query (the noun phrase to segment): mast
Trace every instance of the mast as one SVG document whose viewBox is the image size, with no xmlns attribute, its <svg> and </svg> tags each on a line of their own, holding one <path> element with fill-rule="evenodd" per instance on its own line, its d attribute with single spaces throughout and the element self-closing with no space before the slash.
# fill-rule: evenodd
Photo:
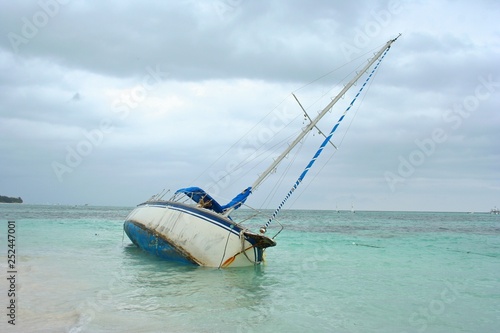
<svg viewBox="0 0 500 333">
<path fill-rule="evenodd" d="M 301 131 L 297 137 L 285 150 L 281 155 L 276 158 L 273 162 L 256 180 L 251 187 L 253 192 L 265 179 L 290 152 L 307 134 L 311 130 L 317 125 L 317 124 L 338 101 L 356 82 L 377 60 L 382 55 L 386 49 L 390 48 L 391 45 L 399 36 L 394 39 L 388 41 L 363 68 L 341 91 L 309 124 Z"/>
</svg>

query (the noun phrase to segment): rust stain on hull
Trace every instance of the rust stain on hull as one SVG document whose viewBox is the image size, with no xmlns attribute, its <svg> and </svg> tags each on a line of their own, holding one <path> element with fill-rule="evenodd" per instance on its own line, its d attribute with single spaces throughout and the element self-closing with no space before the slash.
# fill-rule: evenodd
<svg viewBox="0 0 500 333">
<path fill-rule="evenodd" d="M 181 256 L 185 258 L 188 261 L 196 265 L 204 266 L 203 264 L 183 248 L 166 236 L 157 232 L 146 227 L 142 224 L 136 221 L 128 220 L 127 222 L 131 223 L 145 232 L 156 238 L 161 240 L 166 243 L 175 251 Z M 136 245 L 140 246 L 136 242 Z"/>
</svg>

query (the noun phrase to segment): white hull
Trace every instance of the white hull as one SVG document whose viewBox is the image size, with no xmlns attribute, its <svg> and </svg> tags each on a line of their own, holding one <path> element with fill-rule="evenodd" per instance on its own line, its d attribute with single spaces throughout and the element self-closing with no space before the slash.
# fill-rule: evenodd
<svg viewBox="0 0 500 333">
<path fill-rule="evenodd" d="M 255 265 L 263 261 L 263 253 L 265 248 L 276 244 L 273 240 L 263 235 L 255 234 L 241 227 L 226 217 L 213 211 L 195 206 L 169 201 L 160 201 L 156 202 L 147 202 L 136 207 L 128 216 L 124 225 L 125 231 L 134 244 L 147 251 L 165 259 L 211 267 L 238 267 Z"/>
</svg>

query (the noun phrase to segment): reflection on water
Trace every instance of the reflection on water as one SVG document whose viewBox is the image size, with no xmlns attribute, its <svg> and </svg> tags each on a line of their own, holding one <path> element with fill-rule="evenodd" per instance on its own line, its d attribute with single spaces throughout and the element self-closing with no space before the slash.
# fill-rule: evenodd
<svg viewBox="0 0 500 333">
<path fill-rule="evenodd" d="M 265 265 L 225 269 L 219 269 L 180 264 L 162 260 L 143 251 L 132 245 L 127 245 L 123 249 L 122 267 L 118 275 L 122 304 L 114 304 L 120 309 L 146 312 L 153 310 L 158 311 L 158 315 L 166 317 L 181 317 L 189 313 L 191 317 L 198 314 L 200 318 L 206 317 L 207 313 L 212 313 L 213 319 L 223 320 L 230 313 L 241 317 L 242 322 L 246 320 L 262 320 L 274 309 L 273 298 L 277 282 L 275 277 L 267 276 Z"/>
</svg>

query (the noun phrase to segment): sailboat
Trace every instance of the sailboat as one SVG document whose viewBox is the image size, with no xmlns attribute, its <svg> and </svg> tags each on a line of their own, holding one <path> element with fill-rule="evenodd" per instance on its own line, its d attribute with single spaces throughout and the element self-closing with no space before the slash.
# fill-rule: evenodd
<svg viewBox="0 0 500 333">
<path fill-rule="evenodd" d="M 199 187 L 189 187 L 178 189 L 169 200 L 163 200 L 161 195 L 154 196 L 131 211 L 124 223 L 124 231 L 133 243 L 140 248 L 161 258 L 188 264 L 219 268 L 257 265 L 263 262 L 266 249 L 277 245 L 275 239 L 278 233 L 272 237 L 266 235 L 268 226 L 275 218 L 285 203 L 302 181 L 331 138 L 333 134 L 363 89 L 398 36 L 388 41 L 329 103 L 313 120 L 308 115 L 309 123 L 300 132 L 295 139 L 269 166 L 254 182 L 226 204 L 220 204 L 208 193 Z M 351 103 L 329 133 L 324 140 L 306 167 L 278 207 L 258 231 L 253 231 L 232 219 L 231 214 L 245 203 L 248 198 L 268 177 L 278 165 L 311 130 L 318 129 L 317 124 L 337 102 L 376 62 L 376 64 L 357 94 Z"/>
</svg>

